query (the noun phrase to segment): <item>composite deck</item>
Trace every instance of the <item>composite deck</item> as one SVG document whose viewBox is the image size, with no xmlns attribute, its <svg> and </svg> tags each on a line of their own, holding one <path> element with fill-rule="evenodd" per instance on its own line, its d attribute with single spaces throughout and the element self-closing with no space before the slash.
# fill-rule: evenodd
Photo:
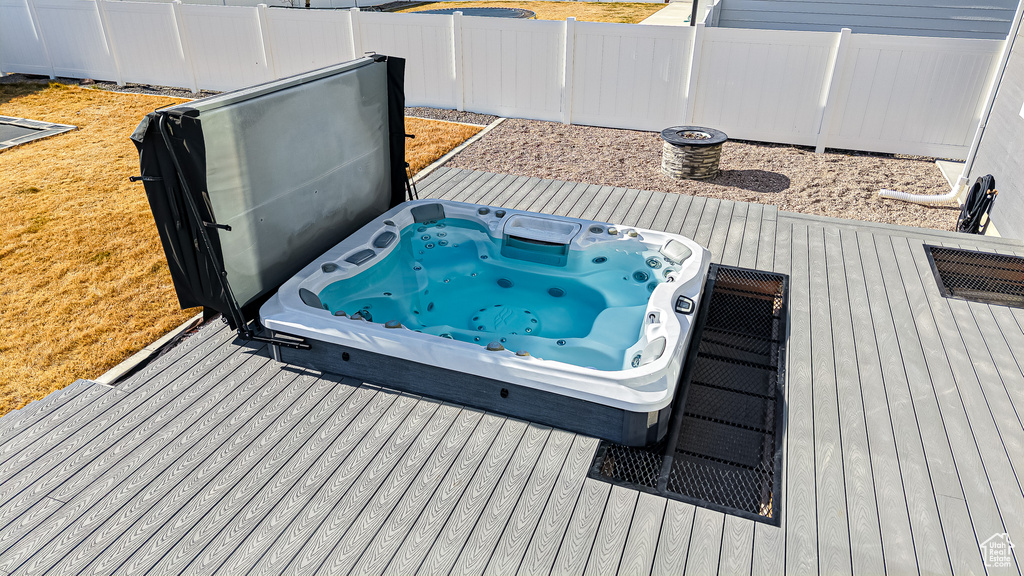
<svg viewBox="0 0 1024 576">
<path fill-rule="evenodd" d="M 576 434 L 388 390 L 387 382 L 367 383 L 279 364 L 257 348 L 238 345 L 224 325 L 211 325 L 115 388 L 81 380 L 0 419 L 0 575 L 9 574 L 682 574 L 1019 574 L 1020 563 L 986 570 L 978 543 L 1005 532 L 1018 546 L 1024 543 L 1024 382 L 1024 310 L 941 298 L 921 246 L 928 243 L 1024 255 L 1018 242 L 789 214 L 761 205 L 443 168 L 420 184 L 421 195 L 616 222 L 682 233 L 709 247 L 717 262 L 790 274 L 791 282 L 781 527 L 758 523 L 586 478 L 598 441 Z"/>
</svg>

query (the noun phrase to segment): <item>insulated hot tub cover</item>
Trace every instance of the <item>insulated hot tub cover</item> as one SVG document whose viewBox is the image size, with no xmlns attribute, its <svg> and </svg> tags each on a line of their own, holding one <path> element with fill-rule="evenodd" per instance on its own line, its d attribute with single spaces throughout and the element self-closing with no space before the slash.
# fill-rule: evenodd
<svg viewBox="0 0 1024 576">
<path fill-rule="evenodd" d="M 248 321 L 263 300 L 316 256 L 405 199 L 404 123 L 404 60 L 376 55 L 149 113 L 131 136 L 140 152 L 141 177 L 162 241 L 181 307 L 202 306 L 222 313 L 232 327 L 249 334 Z"/>
</svg>

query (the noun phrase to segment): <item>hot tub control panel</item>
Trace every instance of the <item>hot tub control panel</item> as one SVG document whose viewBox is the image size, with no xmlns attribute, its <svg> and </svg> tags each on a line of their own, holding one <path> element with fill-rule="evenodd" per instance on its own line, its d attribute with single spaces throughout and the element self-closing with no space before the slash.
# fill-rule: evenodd
<svg viewBox="0 0 1024 576">
<path fill-rule="evenodd" d="M 682 295 L 677 298 L 675 305 L 675 312 L 682 314 L 691 314 L 694 310 L 695 306 L 693 300 Z"/>
</svg>

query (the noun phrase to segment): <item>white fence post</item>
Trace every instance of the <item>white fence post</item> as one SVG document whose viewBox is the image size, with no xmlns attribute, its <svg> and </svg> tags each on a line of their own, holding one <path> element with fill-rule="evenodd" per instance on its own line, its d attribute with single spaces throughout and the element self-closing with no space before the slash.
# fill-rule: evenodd
<svg viewBox="0 0 1024 576">
<path fill-rule="evenodd" d="M 572 86 L 574 67 L 575 33 L 576 18 L 572 17 L 568 17 L 565 22 L 564 33 L 564 41 L 565 47 L 563 65 L 563 84 L 561 108 L 562 124 L 571 124 L 572 120 Z"/>
<path fill-rule="evenodd" d="M 694 116 L 696 95 L 698 78 L 700 73 L 700 66 L 705 30 L 705 24 L 699 21 L 695 26 L 695 32 L 693 38 L 693 46 L 691 52 L 691 60 L 689 69 L 686 96 L 684 120 L 684 124 L 692 124 L 694 120 Z"/>
<path fill-rule="evenodd" d="M 116 82 L 118 86 L 125 86 L 121 66 L 109 25 L 105 5 L 105 0 L 95 0 L 96 6 L 100 20 L 101 28 L 107 50 L 111 55 L 114 63 L 115 69 Z"/>
<path fill-rule="evenodd" d="M 277 79 L 278 77 L 269 28 L 269 23 L 267 17 L 267 5 L 262 3 L 257 5 L 258 23 L 260 31 L 262 43 L 265 64 L 268 68 L 272 79 Z"/>
<path fill-rule="evenodd" d="M 358 6 L 350 9 L 350 16 L 351 36 L 353 55 L 354 59 L 362 56 L 363 52 L 360 29 L 359 17 L 360 10 Z"/>
<path fill-rule="evenodd" d="M 462 28 L 463 24 L 463 13 L 460 11 L 455 11 L 452 16 L 452 29 L 454 76 L 454 80 L 456 107 L 457 111 L 464 111 L 464 100 L 465 96 L 464 77 Z"/>
<path fill-rule="evenodd" d="M 41 43 L 50 69 L 50 79 L 55 79 L 56 77 L 54 63 L 47 44 L 45 37 L 42 32 L 35 6 L 33 0 L 26 0 L 35 32 Z"/>
<path fill-rule="evenodd" d="M 181 13 L 181 8 L 182 4 L 181 0 L 174 0 L 171 5 L 174 17 L 176 30 L 184 59 L 192 80 L 192 93 L 199 93 L 199 88 L 192 55 L 191 47 L 188 42 L 184 27 L 183 17 Z"/>
<path fill-rule="evenodd" d="M 831 69 L 828 73 L 828 79 L 825 88 L 826 97 L 821 112 L 815 150 L 816 153 L 822 153 L 825 149 L 833 120 L 836 95 L 838 91 L 838 79 L 842 76 L 846 63 L 846 53 L 849 49 L 851 29 L 843 27 L 837 39 L 834 59 L 831 65 Z"/>
</svg>

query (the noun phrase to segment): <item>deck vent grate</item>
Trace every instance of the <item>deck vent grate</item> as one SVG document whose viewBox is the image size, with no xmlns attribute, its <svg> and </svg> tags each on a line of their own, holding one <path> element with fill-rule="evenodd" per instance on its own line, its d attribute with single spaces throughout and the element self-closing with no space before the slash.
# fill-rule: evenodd
<svg viewBox="0 0 1024 576">
<path fill-rule="evenodd" d="M 670 430 L 663 441 L 647 447 L 627 447 L 602 441 L 590 471 L 591 477 L 767 523 L 778 524 L 782 454 L 781 442 L 788 287 L 788 278 L 781 274 L 714 265 L 710 274 L 697 325 L 680 382 Z"/>
<path fill-rule="evenodd" d="M 926 245 L 925 248 L 940 292 L 947 297 L 993 304 L 1024 308 L 1024 258 L 1012 256 Z"/>
</svg>

